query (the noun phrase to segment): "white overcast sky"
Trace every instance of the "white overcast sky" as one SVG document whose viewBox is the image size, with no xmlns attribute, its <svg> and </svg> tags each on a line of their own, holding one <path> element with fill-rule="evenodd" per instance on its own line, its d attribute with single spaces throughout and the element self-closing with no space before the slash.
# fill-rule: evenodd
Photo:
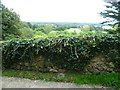
<svg viewBox="0 0 120 90">
<path fill-rule="evenodd" d="M 91 23 L 101 23 L 104 19 L 98 14 L 102 11 L 105 10 L 105 4 L 103 0 L 2 0 L 2 3 L 7 7 L 10 9 L 14 9 L 15 12 L 19 14 L 22 21 L 27 21 L 27 22 L 31 21 L 36 22 L 74 22 Z"/>
</svg>

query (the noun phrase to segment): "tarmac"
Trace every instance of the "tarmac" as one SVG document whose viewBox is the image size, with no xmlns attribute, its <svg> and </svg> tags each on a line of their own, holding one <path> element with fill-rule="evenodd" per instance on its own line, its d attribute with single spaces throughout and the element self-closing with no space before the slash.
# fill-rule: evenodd
<svg viewBox="0 0 120 90">
<path fill-rule="evenodd" d="M 0 76 L 1 77 L 2 77 L 2 88 L 108 88 L 106 87 L 101 86 L 89 85 L 77 85 L 73 83 L 59 82 L 49 82 L 51 81 L 47 82 L 49 81 L 39 80 L 33 80 L 22 78 L 13 77 Z"/>
</svg>

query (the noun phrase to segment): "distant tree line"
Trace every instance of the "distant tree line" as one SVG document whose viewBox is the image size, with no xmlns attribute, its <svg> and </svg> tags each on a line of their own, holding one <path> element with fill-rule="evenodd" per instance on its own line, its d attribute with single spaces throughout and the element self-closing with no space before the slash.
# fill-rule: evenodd
<svg viewBox="0 0 120 90">
<path fill-rule="evenodd" d="M 6 7 L 4 6 L 6 5 L 1 4 L 0 8 L 2 16 L 2 21 L 0 27 L 2 27 L 2 38 L 3 40 L 18 39 L 30 39 L 34 37 L 39 36 L 49 35 L 50 32 L 54 33 L 51 31 L 56 31 L 61 34 L 64 33 L 64 34 L 68 34 L 66 30 L 69 30 L 71 28 L 80 28 L 80 30 L 85 31 L 105 31 L 103 28 L 98 26 L 98 27 L 94 25 L 89 25 L 73 24 L 34 24 L 30 22 L 24 22 L 20 20 L 20 16 L 12 9 L 10 10 Z M 102 23 L 108 23 L 113 22 L 111 23 L 115 22 L 114 23 L 113 25 L 115 30 L 111 29 L 110 30 L 106 30 L 108 32 L 112 34 L 120 33 L 120 2 L 109 2 L 109 5 L 105 6 L 109 9 L 107 10 L 106 10 L 100 13 L 104 18 L 109 18 L 109 20 Z M 61 31 L 65 31 L 66 32 L 61 32 Z M 72 34 L 75 35 L 75 33 Z"/>
</svg>

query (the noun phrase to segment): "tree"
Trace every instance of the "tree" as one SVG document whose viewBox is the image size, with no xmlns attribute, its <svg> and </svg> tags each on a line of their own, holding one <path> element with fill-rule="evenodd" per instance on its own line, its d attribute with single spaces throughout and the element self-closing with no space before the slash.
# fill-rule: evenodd
<svg viewBox="0 0 120 90">
<path fill-rule="evenodd" d="M 28 22 L 22 22 L 23 27 L 22 25 L 22 27 L 30 28 L 28 24 L 26 23 Z"/>
<path fill-rule="evenodd" d="M 19 30 L 21 33 L 21 37 L 27 39 L 33 38 L 34 37 L 34 33 L 32 29 L 24 27 L 25 28 L 20 28 Z"/>
<path fill-rule="evenodd" d="M 30 26 L 28 27 L 32 29 L 33 27 L 31 23 L 29 22 L 27 22 L 27 25 Z"/>
<path fill-rule="evenodd" d="M 35 31 L 40 31 L 44 33 L 46 33 L 44 28 L 42 27 L 40 28 L 36 28 Z"/>
<path fill-rule="evenodd" d="M 91 26 L 89 25 L 84 25 L 82 29 L 82 31 L 90 31 L 91 30 Z"/>
<path fill-rule="evenodd" d="M 2 8 L 0 8 L 0 40 L 2 40 Z M 0 5 L 1 5 L 1 4 L 0 3 Z"/>
<path fill-rule="evenodd" d="M 54 27 L 54 31 L 65 31 L 63 30 L 68 29 L 70 28 L 66 25 L 57 25 Z"/>
<path fill-rule="evenodd" d="M 39 25 L 37 24 L 33 24 L 32 29 L 35 30 L 37 28 L 39 28 Z"/>
<path fill-rule="evenodd" d="M 6 38 L 7 37 L 11 36 L 10 35 L 18 37 L 19 35 L 20 37 L 20 33 L 18 29 L 21 28 L 21 22 L 18 14 L 17 14 L 12 10 L 10 10 L 7 8 L 2 4 L 1 6 L 0 4 L 0 8 L 2 8 L 2 37 L 4 41 Z"/>
<path fill-rule="evenodd" d="M 120 2 L 108 2 L 109 5 L 106 6 L 107 10 L 104 10 L 106 11 L 99 13 L 104 17 L 102 18 L 107 18 L 108 20 L 102 23 L 108 23 L 112 22 L 113 23 L 114 22 L 113 26 L 114 24 L 114 26 L 117 25 L 118 26 L 117 31 L 120 32 Z"/>
<path fill-rule="evenodd" d="M 51 24 L 46 24 L 48 25 L 44 25 L 44 30 L 45 34 L 47 34 L 52 31 L 54 30 L 53 27 L 53 25 Z"/>
</svg>

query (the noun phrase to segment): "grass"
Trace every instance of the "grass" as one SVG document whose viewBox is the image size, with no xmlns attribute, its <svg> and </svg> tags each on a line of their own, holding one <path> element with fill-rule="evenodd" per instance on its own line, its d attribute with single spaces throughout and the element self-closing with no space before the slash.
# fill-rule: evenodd
<svg viewBox="0 0 120 90">
<path fill-rule="evenodd" d="M 15 77 L 26 78 L 33 80 L 37 80 L 39 79 L 47 81 L 53 81 L 66 82 L 70 82 L 78 84 L 76 85 L 87 84 L 94 85 L 98 85 L 114 88 L 120 88 L 120 73 L 116 73 L 102 74 L 97 75 L 91 74 L 82 74 L 75 72 L 74 73 L 72 72 L 66 73 L 64 78 L 60 78 L 56 77 L 58 76 L 58 73 L 43 73 L 32 71 L 27 71 L 11 70 L 6 70 L 2 72 L 3 76 Z"/>
</svg>

